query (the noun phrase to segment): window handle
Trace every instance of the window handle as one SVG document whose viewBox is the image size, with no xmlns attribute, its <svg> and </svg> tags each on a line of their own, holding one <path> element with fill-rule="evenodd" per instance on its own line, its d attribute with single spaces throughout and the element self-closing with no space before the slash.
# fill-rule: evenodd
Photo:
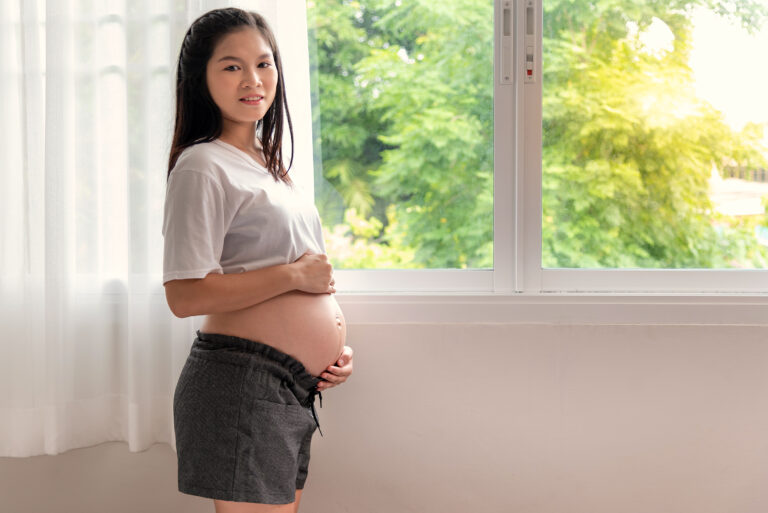
<svg viewBox="0 0 768 513">
<path fill-rule="evenodd" d="M 536 71 L 534 66 L 537 42 L 536 41 L 537 36 L 535 20 L 536 19 L 535 12 L 534 0 L 525 0 L 525 60 L 524 81 L 527 83 L 534 83 L 536 80 Z"/>
<path fill-rule="evenodd" d="M 513 84 L 516 78 L 515 55 L 515 28 L 516 22 L 515 7 L 517 2 L 518 16 L 522 13 L 524 25 L 523 37 L 518 40 L 525 48 L 522 74 L 526 83 L 535 83 L 537 74 L 536 65 L 537 44 L 536 0 L 501 0 L 501 26 L 499 32 L 500 42 L 499 40 L 501 67 L 500 84 Z"/>
<path fill-rule="evenodd" d="M 509 84 L 513 83 L 515 78 L 514 73 L 514 36 L 513 23 L 514 19 L 513 14 L 513 5 L 512 0 L 502 0 L 501 4 L 502 10 L 502 26 L 500 31 L 501 65 L 501 75 L 500 79 L 502 84 Z"/>
</svg>

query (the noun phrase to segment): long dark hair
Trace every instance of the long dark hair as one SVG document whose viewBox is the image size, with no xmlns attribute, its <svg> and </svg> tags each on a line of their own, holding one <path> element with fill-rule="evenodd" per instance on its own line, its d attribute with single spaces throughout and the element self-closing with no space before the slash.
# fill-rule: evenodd
<svg viewBox="0 0 768 513">
<path fill-rule="evenodd" d="M 292 165 L 294 140 L 291 119 L 287 103 L 280 55 L 274 34 L 264 18 L 257 13 L 236 8 L 224 8 L 210 11 L 197 18 L 190 26 L 181 45 L 177 66 L 175 127 L 168 165 L 168 178 L 179 156 L 185 148 L 198 143 L 212 141 L 222 134 L 221 111 L 212 99 L 206 83 L 206 68 L 216 44 L 228 33 L 246 27 L 257 29 L 266 40 L 271 49 L 278 74 L 278 79 L 275 97 L 270 107 L 262 119 L 258 121 L 256 127 L 264 152 L 267 169 L 275 179 L 291 183 L 287 173 Z M 284 166 L 282 148 L 284 114 L 287 119 L 291 142 L 291 155 L 288 169 Z"/>
</svg>

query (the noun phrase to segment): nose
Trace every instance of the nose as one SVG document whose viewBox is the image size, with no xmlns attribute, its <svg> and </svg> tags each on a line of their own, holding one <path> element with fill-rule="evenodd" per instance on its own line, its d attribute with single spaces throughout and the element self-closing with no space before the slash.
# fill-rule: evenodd
<svg viewBox="0 0 768 513">
<path fill-rule="evenodd" d="M 257 71 L 247 73 L 241 84 L 242 87 L 248 87 L 250 86 L 255 87 L 260 86 L 262 81 Z"/>
</svg>

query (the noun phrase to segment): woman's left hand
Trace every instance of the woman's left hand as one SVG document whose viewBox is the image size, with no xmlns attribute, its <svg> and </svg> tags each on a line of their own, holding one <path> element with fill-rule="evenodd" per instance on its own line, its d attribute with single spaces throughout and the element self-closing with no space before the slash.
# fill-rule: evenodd
<svg viewBox="0 0 768 513">
<path fill-rule="evenodd" d="M 334 386 L 344 383 L 351 374 L 353 370 L 353 351 L 351 347 L 345 346 L 341 355 L 335 365 L 330 365 L 319 377 L 323 379 L 317 385 L 317 390 L 321 392 Z"/>
</svg>

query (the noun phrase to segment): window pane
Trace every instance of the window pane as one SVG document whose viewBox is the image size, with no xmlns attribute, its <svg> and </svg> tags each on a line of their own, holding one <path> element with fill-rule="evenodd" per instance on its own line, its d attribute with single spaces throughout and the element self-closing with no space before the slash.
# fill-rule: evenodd
<svg viewBox="0 0 768 513">
<path fill-rule="evenodd" d="M 307 2 L 310 47 L 315 155 L 315 198 L 325 226 L 328 253 L 336 268 L 492 268 L 493 258 L 493 0 L 449 0 L 438 2 L 423 0 L 316 0 Z"/>
<path fill-rule="evenodd" d="M 760 0 L 654 2 L 544 0 L 543 63 L 543 203 L 542 266 L 546 268 L 768 268 L 768 96 L 768 73 L 762 64 L 768 51 L 767 4 Z"/>
</svg>

